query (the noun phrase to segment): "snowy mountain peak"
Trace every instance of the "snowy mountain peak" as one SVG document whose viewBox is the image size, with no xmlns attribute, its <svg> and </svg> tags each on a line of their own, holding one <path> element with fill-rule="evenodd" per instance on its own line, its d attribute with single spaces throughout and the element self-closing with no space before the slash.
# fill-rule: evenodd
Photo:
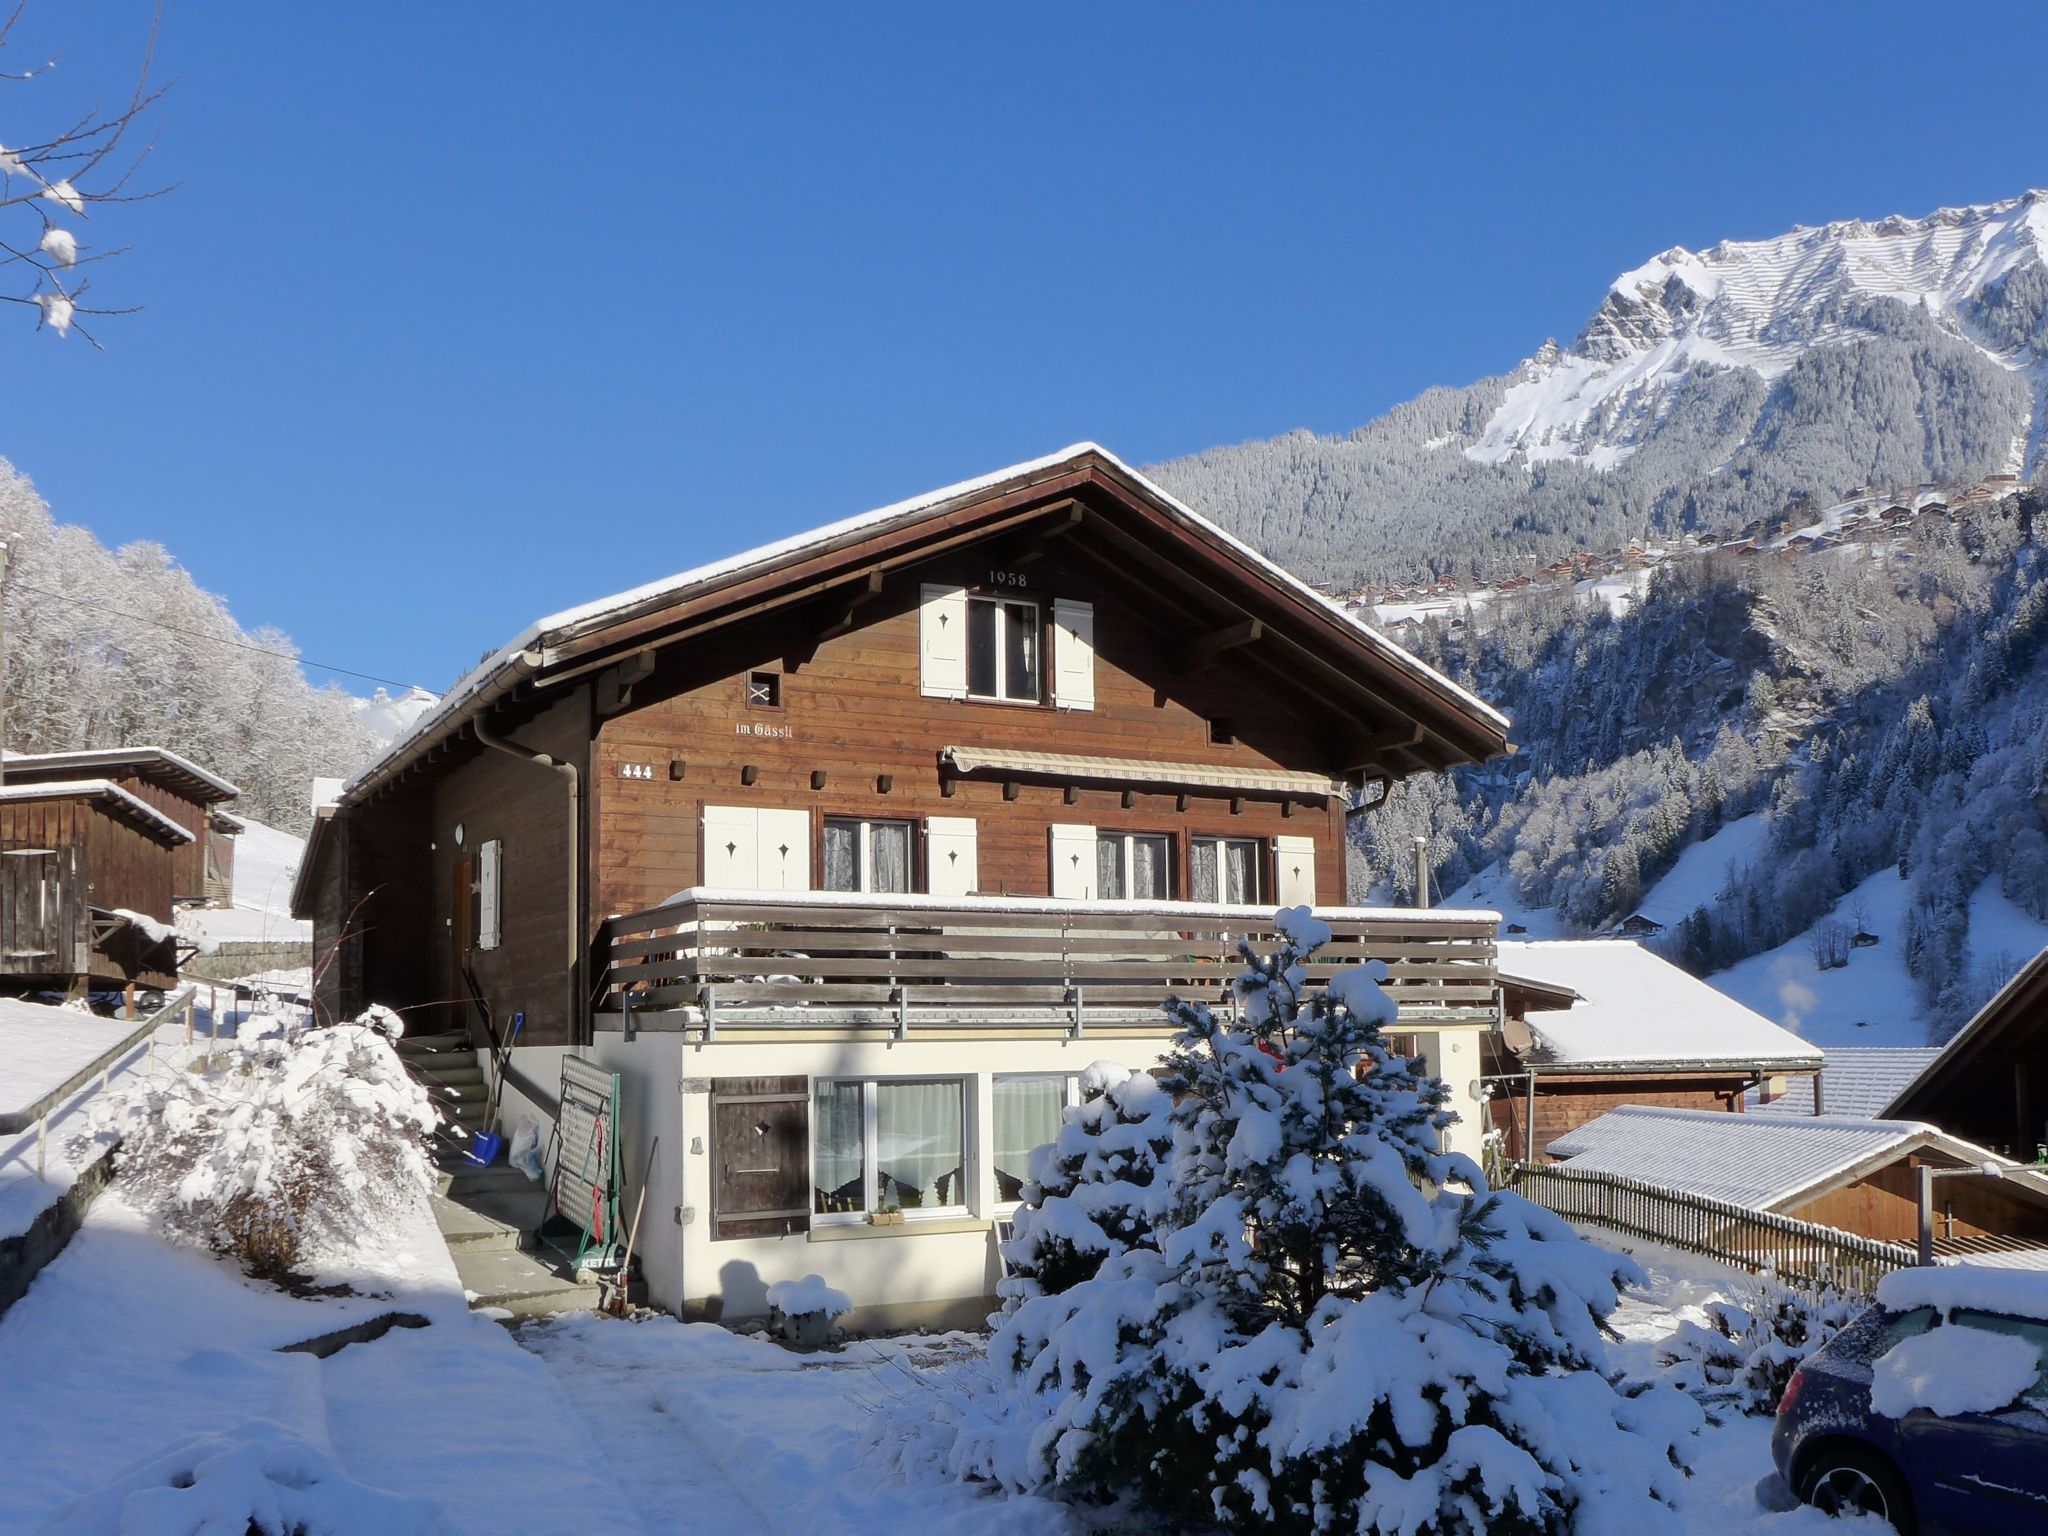
<svg viewBox="0 0 2048 1536">
<path fill-rule="evenodd" d="M 1500 405 L 1466 453 L 1481 462 L 1570 458 L 1608 469 L 1633 453 L 1657 422 L 1667 388 L 1697 369 L 1747 368 L 1767 381 L 1783 375 L 1808 350 L 1870 331 L 1869 305 L 1880 300 L 1902 301 L 2010 370 L 2048 371 L 2048 192 L 2033 191 L 2001 203 L 1939 210 L 1921 219 L 1844 220 L 1756 241 L 1724 241 L 1701 253 L 1675 246 L 1619 277 L 1569 351 L 1547 346 L 1513 375 Z"/>
<path fill-rule="evenodd" d="M 355 697 L 351 700 L 360 725 L 376 742 L 377 750 L 382 751 L 411 728 L 418 719 L 438 702 L 438 695 L 416 685 L 395 697 L 386 688 L 378 687 L 370 698 Z"/>
</svg>

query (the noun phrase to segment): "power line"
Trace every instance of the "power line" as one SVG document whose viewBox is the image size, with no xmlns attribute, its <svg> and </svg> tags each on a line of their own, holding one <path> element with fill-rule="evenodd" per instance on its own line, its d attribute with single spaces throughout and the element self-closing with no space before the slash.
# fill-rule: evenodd
<svg viewBox="0 0 2048 1536">
<path fill-rule="evenodd" d="M 104 613 L 155 626 L 169 632 L 203 640 L 219 645 L 291 661 L 302 666 L 349 676 L 386 686 L 409 690 L 416 688 L 429 692 L 420 685 L 316 661 L 288 652 L 190 629 L 160 619 L 110 607 L 92 599 L 83 599 Z M 34 592 L 47 597 L 68 601 L 82 601 L 76 594 L 50 590 L 15 582 L 9 584 L 11 590 Z"/>
</svg>

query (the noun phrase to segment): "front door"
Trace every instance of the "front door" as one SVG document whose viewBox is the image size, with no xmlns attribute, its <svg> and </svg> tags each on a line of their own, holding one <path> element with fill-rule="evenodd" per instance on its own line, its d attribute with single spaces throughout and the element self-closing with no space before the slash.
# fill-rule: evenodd
<svg viewBox="0 0 2048 1536">
<path fill-rule="evenodd" d="M 466 972 L 473 942 L 472 923 L 472 863 L 464 854 L 454 860 L 451 879 L 450 906 L 447 923 L 450 945 L 450 969 L 446 994 L 451 1029 L 467 1035 L 471 1028 L 471 1010 Z"/>
</svg>

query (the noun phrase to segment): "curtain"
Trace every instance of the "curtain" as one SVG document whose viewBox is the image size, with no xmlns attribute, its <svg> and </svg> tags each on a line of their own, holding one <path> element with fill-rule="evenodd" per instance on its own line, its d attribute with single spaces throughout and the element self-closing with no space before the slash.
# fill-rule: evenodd
<svg viewBox="0 0 2048 1536">
<path fill-rule="evenodd" d="M 1256 844 L 1247 841 L 1234 840 L 1222 844 L 1224 864 L 1224 900 L 1231 904 L 1248 905 L 1258 902 L 1256 874 Z"/>
<path fill-rule="evenodd" d="M 927 1209 L 964 1204 L 963 1084 L 956 1079 L 936 1082 L 890 1081 L 877 1083 L 877 1162 L 874 1183 L 876 1208 Z"/>
<path fill-rule="evenodd" d="M 906 822 L 873 822 L 866 824 L 870 846 L 869 892 L 906 893 L 911 890 L 911 826 Z"/>
<path fill-rule="evenodd" d="M 1219 843 L 1212 839 L 1195 839 L 1190 845 L 1190 862 L 1191 898 L 1198 902 L 1218 902 L 1224 900 L 1219 883 L 1218 857 Z"/>
<path fill-rule="evenodd" d="M 1010 604 L 1005 607 L 1006 624 L 1005 693 L 1011 699 L 1034 700 L 1039 697 L 1037 670 L 1038 629 L 1038 611 L 1035 605 Z"/>
<path fill-rule="evenodd" d="M 967 687 L 971 695 L 991 698 L 997 695 L 998 625 L 1000 610 L 996 602 L 975 598 L 968 603 L 967 663 L 968 667 Z"/>
<path fill-rule="evenodd" d="M 813 1132 L 815 1209 L 820 1214 L 862 1210 L 863 1109 L 861 1083 L 828 1081 L 817 1084 Z"/>
<path fill-rule="evenodd" d="M 1099 837 L 1097 844 L 1097 866 L 1096 898 L 1102 900 L 1119 900 L 1125 898 L 1126 892 L 1123 870 L 1123 839 L 1119 837 Z"/>
<path fill-rule="evenodd" d="M 1056 1139 L 1069 1094 L 1065 1077 L 1014 1077 L 997 1079 L 992 1083 L 997 1199 L 1007 1202 L 1019 1199 L 1028 1171 L 1030 1153 L 1037 1147 Z"/>
<path fill-rule="evenodd" d="M 1166 900 L 1169 895 L 1169 841 L 1166 837 L 1141 836 L 1132 838 L 1132 874 L 1130 894 L 1134 900 Z"/>
<path fill-rule="evenodd" d="M 856 891 L 860 889 L 858 854 L 858 823 L 827 820 L 824 827 L 824 888 L 829 891 Z"/>
</svg>

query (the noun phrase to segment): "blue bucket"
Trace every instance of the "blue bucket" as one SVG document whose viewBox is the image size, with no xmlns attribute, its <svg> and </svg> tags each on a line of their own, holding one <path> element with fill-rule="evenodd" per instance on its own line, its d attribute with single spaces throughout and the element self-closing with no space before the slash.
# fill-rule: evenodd
<svg viewBox="0 0 2048 1536">
<path fill-rule="evenodd" d="M 503 1147 L 503 1135 L 497 1131 L 478 1132 L 472 1139 L 472 1144 L 466 1155 L 472 1161 L 480 1165 L 488 1166 L 496 1160 Z"/>
</svg>

